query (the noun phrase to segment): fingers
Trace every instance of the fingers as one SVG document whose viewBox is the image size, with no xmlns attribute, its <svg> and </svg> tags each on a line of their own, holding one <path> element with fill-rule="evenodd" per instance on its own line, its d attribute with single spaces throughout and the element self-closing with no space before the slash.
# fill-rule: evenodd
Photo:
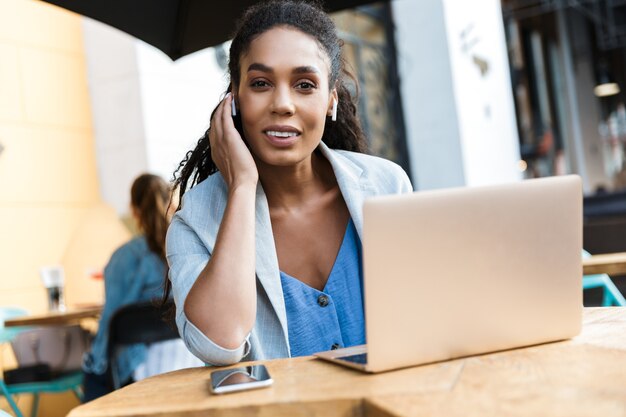
<svg viewBox="0 0 626 417">
<path fill-rule="evenodd" d="M 233 97 L 231 93 L 228 93 L 216 109 L 211 120 L 211 127 L 209 133 L 209 138 L 211 149 L 211 157 L 215 163 L 229 187 L 234 184 L 246 182 L 253 182 L 255 185 L 258 180 L 258 172 L 252 155 L 241 135 L 235 126 L 232 116 L 231 106 L 233 102 Z"/>
<path fill-rule="evenodd" d="M 230 92 L 225 96 L 224 103 L 223 113 L 224 117 L 227 117 L 232 118 L 232 107 L 231 105 L 233 100 L 233 96 L 232 92 Z"/>
<path fill-rule="evenodd" d="M 211 131 L 210 140 L 212 135 L 213 142 L 218 138 L 222 138 L 224 133 L 222 114 L 224 110 L 224 105 L 226 100 L 222 100 L 222 102 L 218 105 L 211 121 Z"/>
<path fill-rule="evenodd" d="M 223 101 L 221 110 L 222 124 L 223 133 L 227 133 L 227 131 L 235 128 L 234 123 L 232 117 L 232 107 L 231 107 L 233 99 L 234 99 L 232 93 L 229 92 Z"/>
<path fill-rule="evenodd" d="M 214 141 L 219 138 L 223 138 L 231 131 L 235 129 L 234 123 L 232 119 L 232 113 L 231 106 L 233 99 L 232 93 L 229 92 L 218 106 L 211 121 L 211 131 L 209 137 L 210 140 Z"/>
</svg>

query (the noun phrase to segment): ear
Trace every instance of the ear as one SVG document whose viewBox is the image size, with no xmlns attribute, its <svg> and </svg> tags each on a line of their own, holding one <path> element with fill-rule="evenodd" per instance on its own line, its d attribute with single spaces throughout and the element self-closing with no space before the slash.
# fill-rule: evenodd
<svg viewBox="0 0 626 417">
<path fill-rule="evenodd" d="M 335 102 L 339 103 L 338 102 L 338 94 L 336 88 L 333 88 L 330 93 L 328 106 L 327 109 L 327 116 L 332 116 L 333 108 Z"/>
</svg>

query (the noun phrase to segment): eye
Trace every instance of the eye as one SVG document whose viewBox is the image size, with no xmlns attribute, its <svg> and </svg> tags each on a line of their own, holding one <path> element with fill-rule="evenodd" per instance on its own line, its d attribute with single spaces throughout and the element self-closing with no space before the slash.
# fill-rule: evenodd
<svg viewBox="0 0 626 417">
<path fill-rule="evenodd" d="M 250 83 L 250 87 L 255 88 L 264 88 L 269 87 L 269 83 L 264 80 L 254 80 Z"/>
<path fill-rule="evenodd" d="M 312 82 L 308 81 L 301 81 L 296 84 L 296 89 L 302 90 L 306 91 L 314 89 L 318 87 Z"/>
</svg>

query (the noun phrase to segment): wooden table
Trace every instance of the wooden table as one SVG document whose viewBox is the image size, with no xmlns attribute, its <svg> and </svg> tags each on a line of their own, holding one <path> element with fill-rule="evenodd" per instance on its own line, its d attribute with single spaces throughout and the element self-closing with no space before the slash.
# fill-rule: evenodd
<svg viewBox="0 0 626 417">
<path fill-rule="evenodd" d="M 51 312 L 39 315 L 32 315 L 5 320 L 4 324 L 6 327 L 23 326 L 37 326 L 54 325 L 71 324 L 87 318 L 95 318 L 99 317 L 103 307 L 101 304 L 87 307 L 70 309 L 64 312 Z"/>
<path fill-rule="evenodd" d="M 626 275 L 626 252 L 622 252 L 620 253 L 614 253 L 594 255 L 589 258 L 583 259 L 583 273 L 584 275 L 605 273 L 611 275 L 619 276 L 620 275 Z"/>
<path fill-rule="evenodd" d="M 208 389 L 210 368 L 192 368 L 148 378 L 74 409 L 68 417 L 173 416 L 217 416 L 221 417 L 266 416 L 340 416 L 363 417 L 436 416 L 626 416 L 626 308 L 585 308 L 583 332 L 572 340 L 478 356 L 373 375 L 365 374 L 308 357 L 265 362 L 275 381 L 273 387 L 219 396 L 210 394 Z"/>
</svg>

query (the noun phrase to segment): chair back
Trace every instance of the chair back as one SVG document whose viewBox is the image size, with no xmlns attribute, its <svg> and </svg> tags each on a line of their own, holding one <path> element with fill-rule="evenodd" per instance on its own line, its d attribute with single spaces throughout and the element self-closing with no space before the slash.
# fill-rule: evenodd
<svg viewBox="0 0 626 417">
<path fill-rule="evenodd" d="M 148 344 L 161 341 L 179 338 L 179 333 L 175 326 L 167 323 L 163 318 L 163 312 L 171 305 L 171 301 L 163 308 L 158 307 L 152 302 L 148 302 L 136 303 L 124 306 L 119 309 L 114 313 L 110 322 L 109 333 L 109 348 L 114 348 L 141 343 Z"/>
<path fill-rule="evenodd" d="M 51 393 L 56 393 L 68 391 L 73 391 L 79 401 L 82 401 L 82 372 L 76 372 L 76 373 L 47 381 L 40 381 L 7 385 L 1 377 L 0 380 L 0 397 L 4 397 L 16 417 L 23 417 L 23 413 L 19 408 L 16 401 L 13 396 L 19 394 L 33 394 L 33 404 L 31 410 L 31 416 L 36 416 L 38 408 L 39 394 L 44 392 Z M 8 328 L 4 326 L 5 320 L 28 315 L 27 310 L 17 307 L 0 307 L 0 343 L 11 342 L 20 332 L 33 328 L 28 326 L 10 327 Z M 9 416 L 11 415 L 0 410 L 0 417 Z"/>
<path fill-rule="evenodd" d="M 130 304 L 122 307 L 114 313 L 111 319 L 109 327 L 109 338 L 107 352 L 107 356 L 109 367 L 114 388 L 119 388 L 121 381 L 118 380 L 115 360 L 118 349 L 125 346 L 142 343 L 147 344 L 179 338 L 179 334 L 175 325 L 167 323 L 163 318 L 163 313 L 173 306 L 173 302 L 171 300 L 162 307 L 157 307 L 154 302 L 145 302 Z"/>
<path fill-rule="evenodd" d="M 626 299 L 619 290 L 608 275 L 604 273 L 604 274 L 583 275 L 583 290 L 597 288 L 601 288 L 603 291 L 603 297 L 602 306 L 612 306 L 614 305 L 623 307 L 626 306 Z M 592 256 L 590 253 L 583 249 L 582 252 L 582 258 L 586 259 Z"/>
</svg>

